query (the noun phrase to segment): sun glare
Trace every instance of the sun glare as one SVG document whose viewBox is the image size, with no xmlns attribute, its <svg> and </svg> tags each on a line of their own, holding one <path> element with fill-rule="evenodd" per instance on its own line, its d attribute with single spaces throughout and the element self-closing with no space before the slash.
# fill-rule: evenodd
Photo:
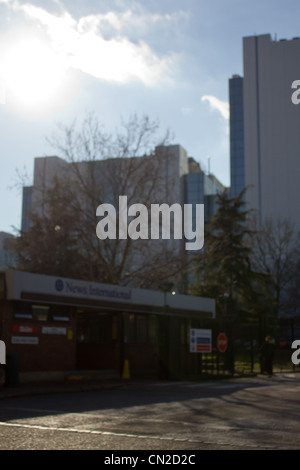
<svg viewBox="0 0 300 470">
<path fill-rule="evenodd" d="M 24 106 L 28 108 L 40 108 L 53 104 L 53 100 L 57 99 L 58 90 L 62 85 L 64 74 L 64 66 L 56 55 L 52 52 L 50 48 L 38 40 L 28 40 L 16 44 L 10 48 L 4 60 L 3 71 L 6 88 L 11 95 L 13 100 L 17 105 Z"/>
</svg>

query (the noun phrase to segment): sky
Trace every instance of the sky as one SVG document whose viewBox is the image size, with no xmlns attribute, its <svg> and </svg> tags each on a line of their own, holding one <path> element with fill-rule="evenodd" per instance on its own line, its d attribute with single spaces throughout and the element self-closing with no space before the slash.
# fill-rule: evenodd
<svg viewBox="0 0 300 470">
<path fill-rule="evenodd" d="M 119 126 L 121 121 L 135 114 L 159 121 L 162 132 L 169 129 L 174 137 L 171 143 L 183 145 L 189 155 L 199 162 L 204 171 L 210 171 L 226 186 L 230 186 L 230 171 L 228 81 L 235 74 L 243 75 L 243 37 L 269 33 L 273 39 L 290 39 L 300 35 L 300 2 L 296 0 L 209 0 L 149 0 L 145 1 L 117 0 L 46 0 L 40 1 L 0 0 L 0 231 L 13 233 L 21 227 L 22 184 L 32 185 L 34 158 L 49 155 L 58 155 L 47 140 L 56 132 L 58 124 L 69 125 L 76 119 L 80 124 L 88 112 L 93 112 L 109 133 Z"/>
</svg>

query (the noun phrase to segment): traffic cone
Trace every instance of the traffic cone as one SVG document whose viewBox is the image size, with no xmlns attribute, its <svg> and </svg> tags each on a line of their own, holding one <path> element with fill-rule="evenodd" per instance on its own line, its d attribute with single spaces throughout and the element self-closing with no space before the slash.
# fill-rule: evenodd
<svg viewBox="0 0 300 470">
<path fill-rule="evenodd" d="M 125 379 L 129 379 L 130 377 L 129 361 L 127 360 L 125 360 L 123 370 L 122 378 Z"/>
</svg>

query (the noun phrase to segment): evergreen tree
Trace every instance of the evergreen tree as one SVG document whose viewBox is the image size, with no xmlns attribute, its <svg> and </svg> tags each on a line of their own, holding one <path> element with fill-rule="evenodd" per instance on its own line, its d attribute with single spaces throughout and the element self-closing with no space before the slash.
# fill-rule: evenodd
<svg viewBox="0 0 300 470">
<path fill-rule="evenodd" d="M 244 208 L 244 190 L 235 198 L 229 197 L 229 193 L 226 189 L 224 192 L 217 195 L 218 210 L 208 223 L 206 224 L 204 248 L 197 259 L 197 280 L 195 284 L 191 289 L 191 293 L 216 299 L 217 313 L 219 314 L 234 315 L 242 305 L 242 301 L 250 298 L 250 294 L 249 290 L 253 280 L 253 276 L 250 265 L 250 249 L 245 242 L 249 234 L 246 224 L 248 213 Z"/>
</svg>

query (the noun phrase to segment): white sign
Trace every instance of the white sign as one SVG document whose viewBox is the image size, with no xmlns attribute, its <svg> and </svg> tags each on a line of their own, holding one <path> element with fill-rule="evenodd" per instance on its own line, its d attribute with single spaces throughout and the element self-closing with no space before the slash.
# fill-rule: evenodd
<svg viewBox="0 0 300 470">
<path fill-rule="evenodd" d="M 166 304 L 170 308 L 194 311 L 200 314 L 203 312 L 213 317 L 215 316 L 215 300 L 201 297 L 178 294 L 174 295 L 158 291 L 143 289 L 118 286 L 107 284 L 42 275 L 8 270 L 5 274 L 6 278 L 7 292 L 7 299 L 22 299 L 24 295 L 30 295 L 33 299 L 36 294 L 43 295 L 47 303 L 57 302 L 57 297 L 69 298 L 69 303 L 72 303 L 72 298 L 80 299 L 80 303 L 84 304 L 84 299 L 118 303 L 124 303 L 138 305 L 145 305 L 153 307 L 164 307 Z"/>
<path fill-rule="evenodd" d="M 212 333 L 210 329 L 190 329 L 190 352 L 203 353 L 210 353 L 212 349 Z"/>
<path fill-rule="evenodd" d="M 38 344 L 39 342 L 39 338 L 37 337 L 31 337 L 25 336 L 27 337 L 17 336 L 12 336 L 11 340 L 12 344 Z"/>
<path fill-rule="evenodd" d="M 0 364 L 6 364 L 6 346 L 5 344 L 1 339 L 0 344 Z"/>
<path fill-rule="evenodd" d="M 42 327 L 42 333 L 44 334 L 65 335 L 67 331 L 66 328 L 60 327 Z"/>
</svg>

